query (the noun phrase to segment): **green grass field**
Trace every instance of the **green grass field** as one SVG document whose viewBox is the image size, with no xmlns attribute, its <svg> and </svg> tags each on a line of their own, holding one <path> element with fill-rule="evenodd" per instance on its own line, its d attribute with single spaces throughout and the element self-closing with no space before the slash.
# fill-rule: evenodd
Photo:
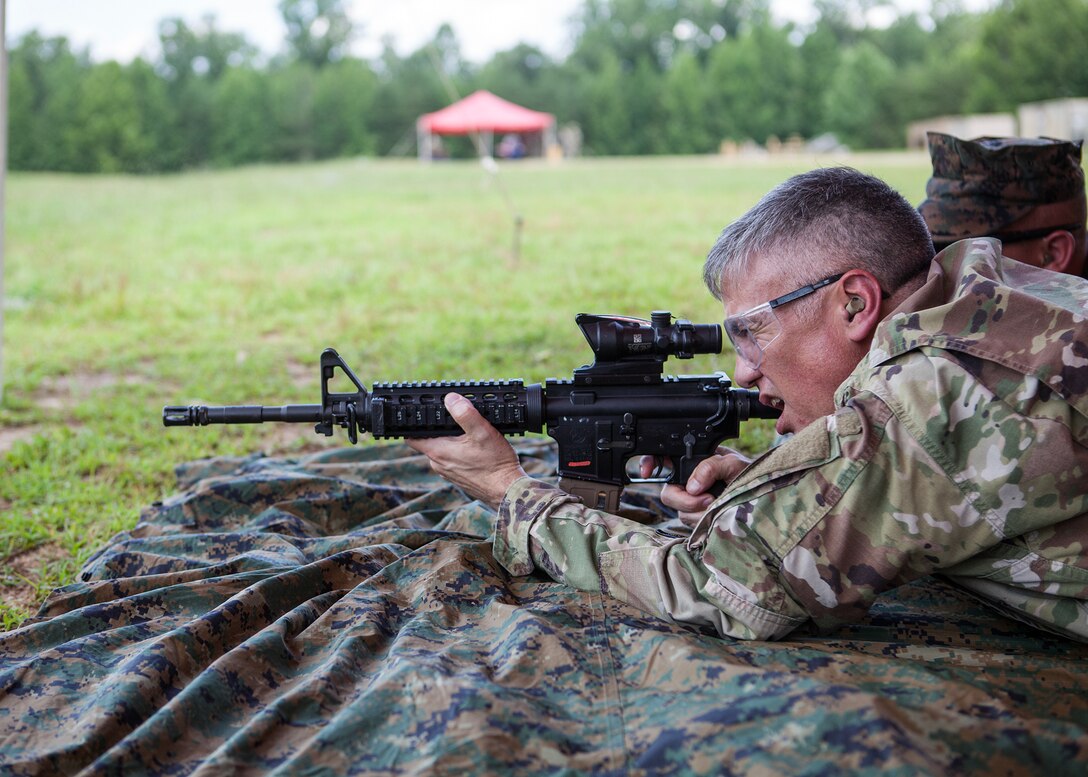
<svg viewBox="0 0 1088 777">
<path fill-rule="evenodd" d="M 11 628 L 32 614 L 51 589 L 72 582 L 82 563 L 114 533 L 134 526 L 142 507 L 174 491 L 173 466 L 183 461 L 219 454 L 292 454 L 347 440 L 318 438 L 307 425 L 165 429 L 160 422 L 164 404 L 281 404 L 319 402 L 318 353 L 334 346 L 367 385 L 376 380 L 567 377 L 591 355 L 572 318 L 578 311 L 646 316 L 656 308 L 701 322 L 720 320 L 719 306 L 701 285 L 701 262 L 722 227 L 788 175 L 820 165 L 845 163 L 878 174 L 916 203 L 923 197 L 929 158 L 919 153 L 746 161 L 706 158 L 584 160 L 552 166 L 533 162 L 503 165 L 496 179 L 472 162 L 420 166 L 416 162 L 359 160 L 142 178 L 14 174 L 8 178 L 3 373 L 5 388 L 0 413 L 0 627 Z M 671 372 L 731 371 L 731 354 L 670 363 Z M 763 422 L 748 426 L 740 447 L 762 449 L 772 433 Z M 518 253 L 514 252 L 514 209 L 525 218 Z"/>
</svg>

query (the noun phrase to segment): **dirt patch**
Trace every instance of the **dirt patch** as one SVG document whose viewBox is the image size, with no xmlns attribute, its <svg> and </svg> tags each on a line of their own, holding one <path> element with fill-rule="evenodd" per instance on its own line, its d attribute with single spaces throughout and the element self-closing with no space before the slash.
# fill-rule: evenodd
<svg viewBox="0 0 1088 777">
<path fill-rule="evenodd" d="M 44 431 L 44 427 L 40 425 L 28 425 L 26 426 L 20 426 L 4 428 L 0 428 L 0 456 L 2 456 L 11 450 L 16 443 L 29 440 L 35 435 Z"/>
<path fill-rule="evenodd" d="M 144 384 L 148 382 L 146 377 L 135 373 L 119 374 L 107 372 L 78 371 L 73 373 L 45 378 L 34 397 L 34 403 L 43 409 L 62 410 L 70 406 L 74 400 L 98 391 L 120 385 L 127 386 Z"/>
<path fill-rule="evenodd" d="M 320 403 L 320 370 L 318 364 L 301 364 L 290 359 L 286 364 L 288 374 L 293 386 L 310 391 L 314 396 L 307 400 L 300 400 L 298 404 Z"/>
<path fill-rule="evenodd" d="M 56 544 L 48 543 L 8 557 L 0 569 L 0 595 L 5 604 L 35 613 L 43 600 L 33 582 L 42 578 L 45 567 L 50 564 L 66 558 L 68 554 Z"/>
<path fill-rule="evenodd" d="M 272 456 L 286 455 L 295 456 L 315 452 L 338 445 L 348 444 L 344 431 L 336 427 L 332 438 L 328 438 L 315 432 L 312 424 L 269 424 L 267 429 L 262 430 L 260 449 L 266 454 Z"/>
</svg>

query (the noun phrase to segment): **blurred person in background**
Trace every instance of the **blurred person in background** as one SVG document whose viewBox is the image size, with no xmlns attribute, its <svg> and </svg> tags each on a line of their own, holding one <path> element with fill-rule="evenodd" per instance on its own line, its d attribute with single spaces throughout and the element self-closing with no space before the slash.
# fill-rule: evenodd
<svg viewBox="0 0 1088 777">
<path fill-rule="evenodd" d="M 930 229 L 937 252 L 960 239 L 989 236 L 1001 240 L 1003 255 L 1036 266 L 1083 277 L 1088 273 L 1088 240 L 1086 234 L 1085 174 L 1081 163 L 1082 143 L 1042 138 L 979 138 L 967 141 L 947 134 L 931 132 L 927 135 L 933 173 L 926 186 L 926 199 L 917 207 Z"/>
</svg>

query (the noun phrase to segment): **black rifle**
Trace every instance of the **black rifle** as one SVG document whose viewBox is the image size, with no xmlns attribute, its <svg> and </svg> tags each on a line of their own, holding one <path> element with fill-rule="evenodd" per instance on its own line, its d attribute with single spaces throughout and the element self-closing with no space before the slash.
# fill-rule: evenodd
<svg viewBox="0 0 1088 777">
<path fill-rule="evenodd" d="M 322 399 L 321 404 L 274 406 L 168 406 L 163 409 L 164 426 L 195 426 L 270 422 L 315 423 L 315 432 L 331 437 L 334 425 L 346 428 L 350 442 L 357 443 L 357 432 L 370 432 L 374 438 L 420 438 L 458 435 L 463 432 L 446 410 L 442 398 L 451 391 L 467 397 L 481 414 L 505 436 L 546 431 L 558 444 L 560 487 L 595 508 L 616 512 L 624 485 L 634 482 L 685 483 L 698 463 L 714 454 L 721 440 L 738 437 L 740 422 L 753 418 L 776 418 L 780 411 L 758 403 L 758 391 L 733 388 L 727 374 L 663 376 L 663 364 L 669 356 L 686 359 L 697 353 L 721 353 L 721 326 L 676 320 L 667 311 L 654 311 L 649 321 L 619 316 L 580 314 L 575 317 L 595 356 L 594 364 L 576 369 L 571 380 L 549 379 L 543 384 L 524 385 L 521 380 L 449 382 L 375 383 L 369 392 L 334 349 L 325 349 L 320 360 Z M 671 474 L 633 480 L 625 467 L 634 455 L 649 455 L 673 462 Z M 328 386 L 338 367 L 353 382 L 357 392 L 331 393 Z"/>
</svg>

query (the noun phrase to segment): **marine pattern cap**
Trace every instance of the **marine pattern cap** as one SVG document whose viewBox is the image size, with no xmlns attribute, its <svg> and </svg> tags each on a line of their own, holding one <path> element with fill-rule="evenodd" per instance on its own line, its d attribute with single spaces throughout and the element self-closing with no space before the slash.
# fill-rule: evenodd
<svg viewBox="0 0 1088 777">
<path fill-rule="evenodd" d="M 1067 228 L 1073 223 L 1085 224 L 1085 175 L 1081 165 L 1082 143 L 1042 138 L 982 138 L 963 140 L 950 135 L 931 132 L 927 134 L 933 172 L 926 186 L 926 198 L 918 208 L 938 246 L 968 237 L 991 236 L 1002 237 L 1002 231 L 1044 204 L 1068 203 L 1068 207 L 1048 207 L 1046 217 L 1032 227 Z"/>
</svg>

